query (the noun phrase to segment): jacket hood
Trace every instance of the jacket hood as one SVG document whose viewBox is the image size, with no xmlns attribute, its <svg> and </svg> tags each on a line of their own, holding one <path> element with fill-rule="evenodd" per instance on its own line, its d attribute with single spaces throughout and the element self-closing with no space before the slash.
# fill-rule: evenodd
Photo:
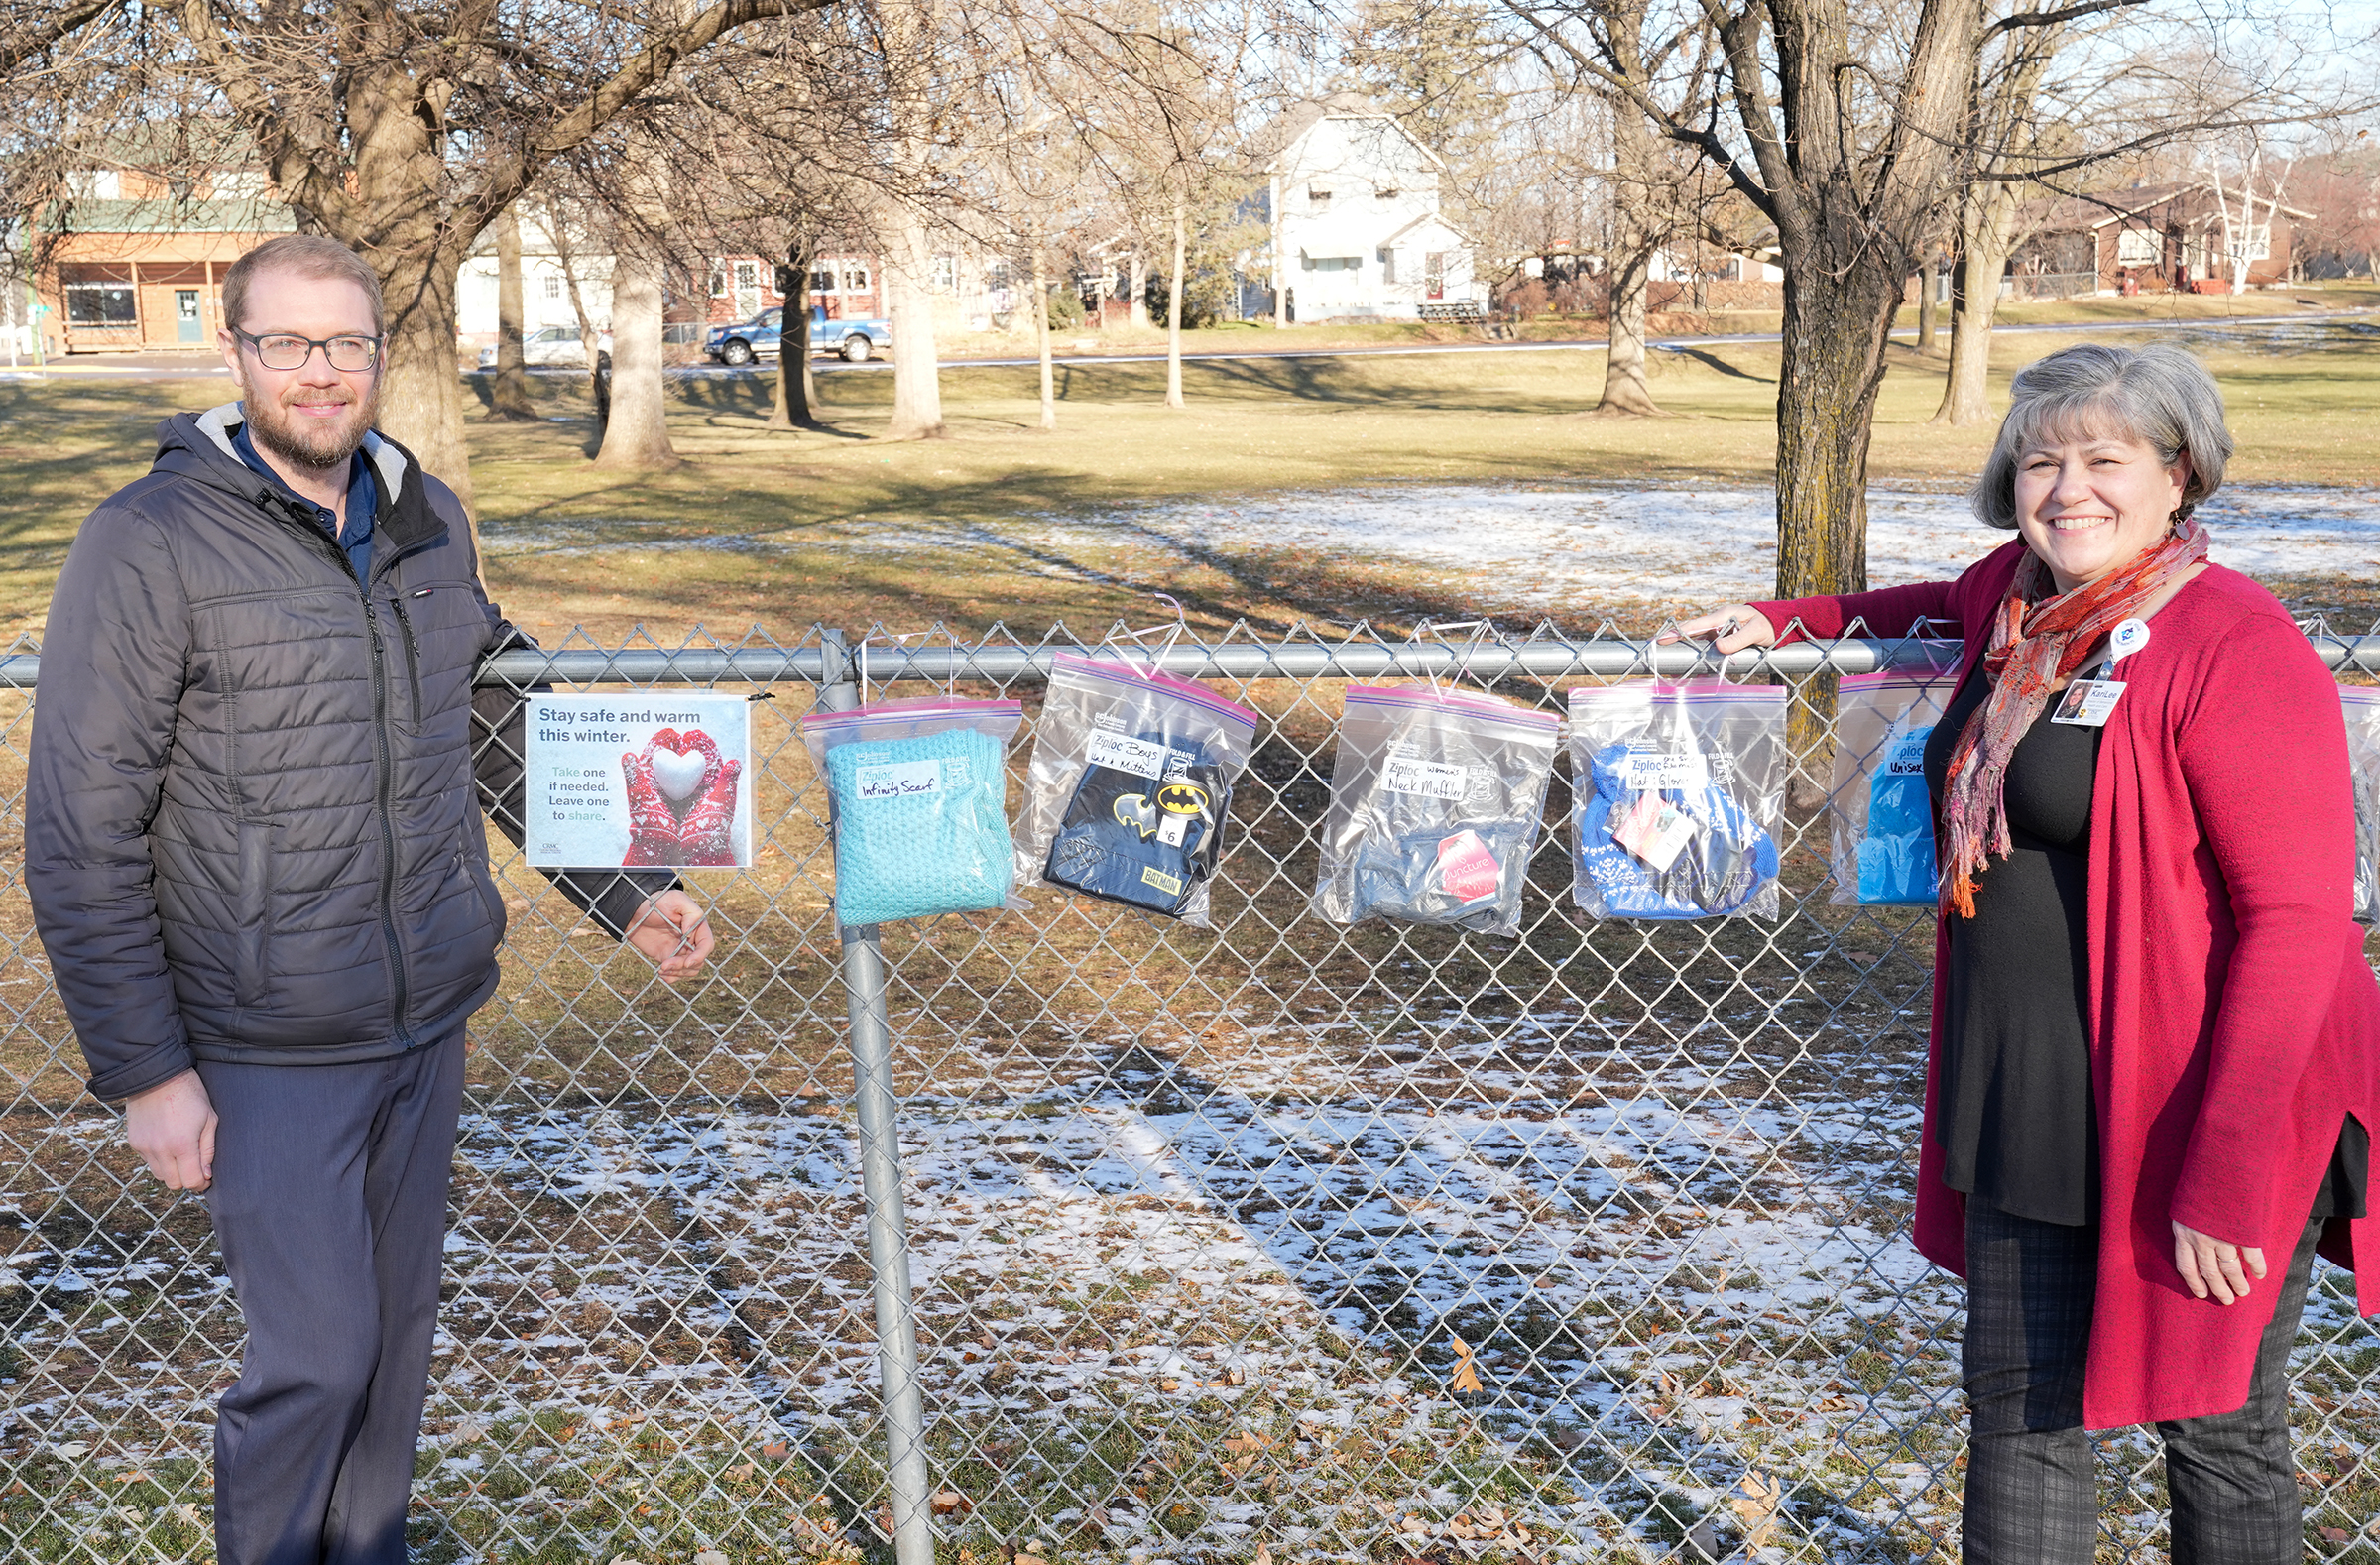
<svg viewBox="0 0 2380 1565">
<path fill-rule="evenodd" d="M 162 421 L 156 430 L 159 447 L 152 471 L 195 481 L 264 506 L 273 506 L 283 497 L 275 485 L 246 465 L 231 441 L 244 420 L 243 404 L 233 401 L 200 413 L 179 413 Z M 394 542 L 409 543 L 443 527 L 429 511 L 417 468 L 404 447 L 374 431 L 367 431 L 362 447 L 378 478 L 379 506 L 374 525 L 392 527 Z"/>
</svg>

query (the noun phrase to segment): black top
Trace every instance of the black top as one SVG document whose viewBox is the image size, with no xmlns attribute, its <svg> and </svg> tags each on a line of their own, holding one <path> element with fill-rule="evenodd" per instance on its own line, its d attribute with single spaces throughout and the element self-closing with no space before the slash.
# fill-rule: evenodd
<svg viewBox="0 0 2380 1565">
<path fill-rule="evenodd" d="M 2044 714 L 2021 739 L 2008 762 L 2003 794 L 2014 853 L 1992 858 L 1975 879 L 1975 916 L 1951 918 L 1936 1136 L 1946 1155 L 1945 1183 L 2011 1215 L 2074 1226 L 2096 1216 L 2097 1149 L 2087 1033 L 2086 891 L 2093 774 L 2101 729 L 2055 724 Z M 1964 680 L 1925 748 L 1924 763 L 1939 827 L 1947 768 L 1956 740 L 1990 690 L 1978 668 Z"/>
<path fill-rule="evenodd" d="M 2070 1226 L 2095 1221 L 2098 1196 L 2097 1143 L 2087 1027 L 2087 875 L 2094 770 L 2101 729 L 2053 723 L 2045 710 L 2010 755 L 2003 794 L 2014 853 L 1993 858 L 1975 878 L 1975 916 L 1951 918 L 1936 1125 L 1947 1184 L 2011 1215 Z M 2370 1144 L 2366 1129 L 2348 1115 L 2311 1216 L 2364 1216 Z M 1924 765 L 1940 830 L 1945 779 L 1955 742 L 1990 690 L 1978 667 L 1965 678 L 1925 747 Z"/>
</svg>

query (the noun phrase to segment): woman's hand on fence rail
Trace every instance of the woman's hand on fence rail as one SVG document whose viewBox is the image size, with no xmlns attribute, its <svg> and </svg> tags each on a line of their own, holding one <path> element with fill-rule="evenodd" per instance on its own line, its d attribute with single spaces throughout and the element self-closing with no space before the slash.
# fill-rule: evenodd
<svg viewBox="0 0 2380 1565">
<path fill-rule="evenodd" d="M 193 1068 L 126 1101 L 126 1131 L 128 1143 L 143 1158 L 150 1171 L 170 1189 L 203 1191 L 210 1183 L 218 1119 L 202 1081 Z"/>
<path fill-rule="evenodd" d="M 1775 646 L 1778 632 L 1765 615 L 1748 603 L 1735 603 L 1723 606 L 1679 623 L 1656 639 L 1664 644 L 1687 640 L 1703 640 L 1711 642 L 1714 651 L 1725 656 L 1750 647 Z"/>
<path fill-rule="evenodd" d="M 654 962 L 662 980 L 673 982 L 696 974 L 713 951 L 716 942 L 702 910 L 686 893 L 672 890 L 647 900 L 624 939 Z"/>
<path fill-rule="evenodd" d="M 2194 1296 L 2203 1300 L 2211 1294 L 2217 1303 L 2227 1306 L 2251 1292 L 2249 1277 L 2262 1281 L 2268 1273 L 2262 1249 L 2237 1247 L 2173 1220 L 2177 1268 Z"/>
</svg>

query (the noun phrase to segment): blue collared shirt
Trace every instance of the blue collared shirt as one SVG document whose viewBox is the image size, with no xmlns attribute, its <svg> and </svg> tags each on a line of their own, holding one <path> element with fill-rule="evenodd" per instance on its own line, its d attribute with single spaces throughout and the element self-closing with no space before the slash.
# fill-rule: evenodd
<svg viewBox="0 0 2380 1565">
<path fill-rule="evenodd" d="M 377 477 L 366 450 L 358 450 L 351 459 L 351 470 L 344 503 L 345 525 L 328 509 L 316 505 L 298 494 L 265 462 L 252 443 L 245 418 L 232 435 L 232 444 L 244 463 L 289 497 L 305 506 L 325 533 L 342 546 L 359 580 L 369 582 L 375 514 L 377 509 Z"/>
</svg>

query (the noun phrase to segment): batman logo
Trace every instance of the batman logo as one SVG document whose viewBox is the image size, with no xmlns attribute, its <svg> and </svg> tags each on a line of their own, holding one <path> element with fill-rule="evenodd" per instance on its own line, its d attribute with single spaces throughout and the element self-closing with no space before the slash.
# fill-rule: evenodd
<svg viewBox="0 0 2380 1565">
<path fill-rule="evenodd" d="M 1204 789 L 1184 782 L 1162 785 L 1156 795 L 1157 807 L 1167 814 L 1190 816 L 1205 816 L 1210 798 Z"/>
<path fill-rule="evenodd" d="M 1113 811 L 1116 820 L 1124 826 L 1136 830 L 1141 838 L 1145 839 L 1155 834 L 1159 825 L 1158 813 L 1143 794 L 1122 794 L 1115 800 Z"/>
</svg>

